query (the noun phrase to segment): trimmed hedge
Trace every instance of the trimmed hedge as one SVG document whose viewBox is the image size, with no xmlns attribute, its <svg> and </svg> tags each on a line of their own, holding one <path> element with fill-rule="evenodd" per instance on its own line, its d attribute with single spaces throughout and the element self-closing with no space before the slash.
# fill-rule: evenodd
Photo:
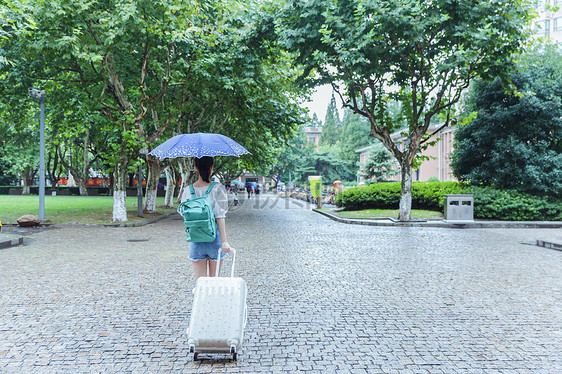
<svg viewBox="0 0 562 374">
<path fill-rule="evenodd" d="M 535 196 L 511 190 L 499 190 L 489 187 L 472 187 L 472 192 L 474 196 L 474 212 L 475 218 L 520 221 L 562 221 L 562 199 L 550 197 Z"/>
<path fill-rule="evenodd" d="M 480 219 L 508 220 L 517 221 L 555 221 L 562 220 L 562 199 L 534 196 L 511 190 L 499 190 L 489 187 L 477 187 L 457 182 L 414 182 L 412 186 L 412 208 L 439 211 L 443 212 L 444 196 L 448 194 L 472 194 L 474 198 L 474 217 Z M 335 203 L 338 207 L 342 207 L 346 210 L 377 209 L 397 209 L 399 205 L 401 185 L 398 181 L 391 183 L 378 183 L 363 187 L 356 187 L 345 191 L 337 196 Z"/>
</svg>

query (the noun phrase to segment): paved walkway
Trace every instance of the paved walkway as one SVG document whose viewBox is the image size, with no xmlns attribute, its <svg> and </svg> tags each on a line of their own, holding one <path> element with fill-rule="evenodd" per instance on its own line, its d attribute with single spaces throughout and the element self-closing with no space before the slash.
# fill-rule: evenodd
<svg viewBox="0 0 562 374">
<path fill-rule="evenodd" d="M 27 237 L 25 246 L 0 249 L 0 373 L 255 373 L 558 373 L 562 371 L 562 252 L 527 244 L 552 233 L 551 229 L 453 229 L 422 227 L 378 227 L 340 224 L 312 211 L 303 203 L 263 196 L 228 214 L 229 243 L 238 249 L 237 273 L 247 281 L 249 315 L 245 342 L 237 363 L 222 359 L 193 362 L 189 358 L 185 330 L 188 324 L 194 280 L 186 251 L 182 221 L 173 216 L 146 226 L 126 228 L 68 227 L 42 230 Z"/>
</svg>

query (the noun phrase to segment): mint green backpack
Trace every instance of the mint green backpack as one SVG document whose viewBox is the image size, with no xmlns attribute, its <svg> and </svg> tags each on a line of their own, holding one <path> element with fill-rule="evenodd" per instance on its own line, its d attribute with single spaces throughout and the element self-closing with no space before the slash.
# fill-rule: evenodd
<svg viewBox="0 0 562 374">
<path fill-rule="evenodd" d="M 202 197 L 197 198 L 192 184 L 189 186 L 192 198 L 181 203 L 177 210 L 179 214 L 183 216 L 184 224 L 186 231 L 187 237 L 186 241 L 191 242 L 212 242 L 216 239 L 217 227 L 216 222 L 210 200 L 207 196 L 217 182 L 212 182 Z"/>
</svg>

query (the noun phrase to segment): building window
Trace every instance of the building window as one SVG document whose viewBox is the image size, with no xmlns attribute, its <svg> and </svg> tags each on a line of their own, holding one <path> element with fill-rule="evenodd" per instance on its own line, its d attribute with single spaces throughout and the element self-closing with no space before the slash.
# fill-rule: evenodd
<svg viewBox="0 0 562 374">
<path fill-rule="evenodd" d="M 548 35 L 550 30 L 550 21 L 548 20 L 543 20 L 545 21 L 541 21 L 535 22 L 535 34 L 541 34 Z"/>
<path fill-rule="evenodd" d="M 550 4 L 550 0 L 535 0 L 534 4 L 536 9 L 543 10 L 544 10 L 546 6 Z M 553 0 L 556 1 L 558 0 Z"/>
<path fill-rule="evenodd" d="M 309 138 L 309 143 L 315 143 L 313 144 L 317 143 L 315 141 L 315 137 L 311 136 Z"/>
<path fill-rule="evenodd" d="M 562 17 L 558 17 L 553 20 L 553 31 L 562 31 Z"/>
<path fill-rule="evenodd" d="M 418 168 L 419 169 L 415 169 L 415 181 L 420 181 L 420 169 Z"/>
</svg>

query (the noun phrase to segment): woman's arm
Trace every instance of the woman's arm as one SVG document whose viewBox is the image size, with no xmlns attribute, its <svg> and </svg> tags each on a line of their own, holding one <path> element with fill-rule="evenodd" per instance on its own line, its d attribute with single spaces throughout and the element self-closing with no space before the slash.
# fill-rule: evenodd
<svg viewBox="0 0 562 374">
<path fill-rule="evenodd" d="M 225 218 L 223 217 L 221 218 L 216 218 L 217 225 L 222 245 L 221 244 L 222 250 L 223 252 L 228 253 L 230 252 L 230 247 L 227 241 L 226 231 L 225 222 Z"/>
</svg>

